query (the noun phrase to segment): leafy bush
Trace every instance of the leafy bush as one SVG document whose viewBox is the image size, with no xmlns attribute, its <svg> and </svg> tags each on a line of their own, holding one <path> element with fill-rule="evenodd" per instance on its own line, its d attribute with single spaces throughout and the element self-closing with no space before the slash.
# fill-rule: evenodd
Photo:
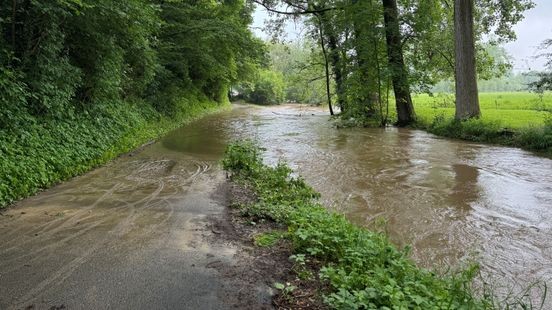
<svg viewBox="0 0 552 310">
<path fill-rule="evenodd" d="M 316 258 L 324 263 L 320 271 L 320 279 L 327 282 L 332 290 L 325 296 L 325 300 L 332 308 L 341 309 L 486 309 L 493 307 L 492 302 L 484 298 L 476 298 L 471 287 L 471 282 L 477 271 L 476 265 L 456 274 L 441 277 L 429 271 L 417 267 L 408 256 L 408 249 L 399 250 L 391 244 L 385 235 L 361 228 L 351 223 L 342 215 L 329 211 L 317 202 L 318 194 L 300 178 L 292 177 L 290 168 L 282 162 L 275 167 L 263 165 L 260 150 L 251 141 L 242 143 L 238 142 L 228 145 L 223 162 L 224 168 L 232 174 L 235 180 L 253 188 L 259 197 L 258 202 L 240 207 L 244 215 L 272 220 L 287 225 L 295 256 Z"/>
<path fill-rule="evenodd" d="M 279 104 L 283 102 L 285 95 L 285 83 L 281 73 L 269 70 L 260 70 L 254 81 L 241 87 L 242 88 L 243 95 L 246 100 L 252 103 L 265 105 L 270 104 Z"/>
</svg>

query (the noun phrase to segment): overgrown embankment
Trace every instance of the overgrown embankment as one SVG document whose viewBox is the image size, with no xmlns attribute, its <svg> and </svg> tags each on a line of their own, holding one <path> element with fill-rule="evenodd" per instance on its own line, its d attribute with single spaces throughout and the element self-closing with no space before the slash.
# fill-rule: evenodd
<svg viewBox="0 0 552 310">
<path fill-rule="evenodd" d="M 434 111 L 426 109 L 419 109 L 418 114 L 417 121 L 411 126 L 412 128 L 424 130 L 439 136 L 476 142 L 488 143 L 520 148 L 538 153 L 548 157 L 552 157 L 552 114 L 544 120 L 544 124 L 529 125 L 531 124 L 513 126 L 509 120 L 489 119 L 485 118 L 479 119 L 473 119 L 462 121 L 457 120 L 451 115 L 445 113 L 434 115 Z M 345 115 L 337 120 L 336 125 L 338 128 L 343 127 L 376 127 L 381 126 L 382 120 L 378 117 L 353 117 Z M 393 123 L 393 114 L 388 120 Z"/>
<path fill-rule="evenodd" d="M 229 87 L 251 75 L 262 60 L 263 43 L 253 35 L 249 28 L 251 11 L 245 1 L 192 3 L 184 1 L 154 2 L 144 0 L 128 1 L 79 0 L 75 1 L 13 1 L 0 3 L 0 208 L 19 198 L 27 196 L 40 189 L 85 171 L 158 136 L 209 110 L 227 103 Z"/>
<path fill-rule="evenodd" d="M 121 105 L 105 105 L 85 114 L 80 114 L 68 119 L 56 120 L 48 120 L 29 118 L 30 122 L 26 126 L 8 130 L 0 129 L 0 207 L 4 207 L 15 200 L 29 196 L 41 189 L 85 172 L 121 154 L 129 151 L 164 134 L 170 130 L 212 111 L 229 106 L 204 99 L 190 96 L 190 101 L 177 113 L 170 117 L 158 112 L 145 102 Z"/>
<path fill-rule="evenodd" d="M 321 283 L 318 287 L 327 288 L 320 291 L 325 303 L 336 309 L 376 309 L 380 308 L 403 309 L 483 309 L 496 308 L 492 300 L 485 297 L 476 297 L 471 284 L 477 268 L 473 267 L 461 272 L 445 276 L 441 276 L 417 267 L 408 255 L 408 249 L 400 250 L 391 244 L 384 234 L 366 230 L 350 223 L 344 216 L 327 210 L 317 200 L 319 194 L 306 184 L 303 179 L 292 177 L 290 168 L 282 162 L 273 168 L 263 164 L 260 149 L 251 142 L 242 142 L 229 145 L 223 163 L 224 168 L 231 173 L 233 180 L 253 191 L 258 199 L 254 202 L 246 203 L 238 206 L 242 215 L 252 222 L 272 221 L 287 226 L 287 233 L 278 231 L 257 237 L 257 244 L 273 244 L 275 239 L 285 238 L 291 241 L 293 254 L 291 258 L 296 266 L 297 277 Z M 290 292 L 296 288 L 292 285 L 278 283 L 277 287 L 284 296 L 293 296 Z"/>
<path fill-rule="evenodd" d="M 448 118 L 444 116 L 437 116 L 431 122 L 420 120 L 415 124 L 415 128 L 419 128 L 440 136 L 478 142 L 497 144 L 508 146 L 517 147 L 536 152 L 547 156 L 552 157 L 552 118 L 548 119 L 543 126 L 530 126 L 519 128 L 511 128 L 498 121 L 487 121 L 483 119 L 475 119 L 463 121 L 459 121 L 452 118 Z"/>
<path fill-rule="evenodd" d="M 442 93 L 432 96 L 424 94 L 418 94 L 413 97 L 418 120 L 415 126 L 441 136 L 479 142 L 491 143 L 522 148 L 528 150 L 538 152 L 548 156 L 552 156 L 552 111 L 550 106 L 551 98 L 549 93 L 537 94 L 526 92 L 514 92 L 510 93 L 479 93 L 482 115 L 481 119 L 460 122 L 454 120 L 454 95 Z"/>
</svg>

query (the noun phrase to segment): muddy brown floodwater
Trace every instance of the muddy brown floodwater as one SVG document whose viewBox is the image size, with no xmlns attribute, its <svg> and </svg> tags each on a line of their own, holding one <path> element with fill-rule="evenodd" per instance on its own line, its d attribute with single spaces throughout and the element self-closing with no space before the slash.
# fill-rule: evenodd
<svg viewBox="0 0 552 310">
<path fill-rule="evenodd" d="M 552 285 L 552 161 L 519 149 L 466 142 L 441 138 L 423 131 L 397 128 L 375 129 L 335 129 L 324 111 L 314 108 L 282 106 L 260 109 L 237 110 L 230 121 L 221 121 L 220 125 L 229 136 L 251 137 L 259 140 L 267 150 L 267 159 L 274 164 L 280 159 L 285 160 L 322 194 L 325 204 L 347 215 L 350 220 L 360 225 L 371 227 L 376 223 L 386 222 L 385 228 L 393 242 L 401 247 L 411 244 L 413 257 L 420 266 L 441 270 L 469 261 L 480 263 L 483 276 L 498 293 L 518 292 L 536 282 Z M 552 309 L 551 297 L 546 304 Z M 534 290 L 536 300 L 540 293 Z"/>
<path fill-rule="evenodd" d="M 275 107 L 236 106 L 233 110 L 212 115 L 174 131 L 162 139 L 131 156 L 124 156 L 103 167 L 20 202 L 0 216 L 0 308 L 46 308 L 63 305 L 73 308 L 155 308 L 194 307 L 218 309 L 229 305 L 227 295 L 238 289 L 232 279 L 220 280 L 212 264 L 235 264 L 236 248 L 228 245 L 215 245 L 203 242 L 201 236 L 212 235 L 209 218 L 223 213 L 225 200 L 217 195 L 219 187 L 226 181 L 218 163 L 228 142 L 240 138 L 256 138 L 267 149 L 266 158 L 271 163 L 284 159 L 323 195 L 323 200 L 329 207 L 345 214 L 353 222 L 368 227 L 383 222 L 393 242 L 399 246 L 411 245 L 413 257 L 420 266 L 440 269 L 456 265 L 466 260 L 476 260 L 481 264 L 483 273 L 498 287 L 525 287 L 536 281 L 552 282 L 552 161 L 518 149 L 477 144 L 440 138 L 422 131 L 392 128 L 380 129 L 335 129 L 324 111 L 317 108 L 287 105 Z M 266 304 L 267 293 L 260 289 L 258 302 Z"/>
</svg>

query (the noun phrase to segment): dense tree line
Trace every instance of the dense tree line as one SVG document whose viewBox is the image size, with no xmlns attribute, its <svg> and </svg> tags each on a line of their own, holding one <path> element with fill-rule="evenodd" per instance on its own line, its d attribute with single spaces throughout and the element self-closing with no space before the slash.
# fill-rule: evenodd
<svg viewBox="0 0 552 310">
<path fill-rule="evenodd" d="M 121 103 L 130 99 L 144 99 L 160 111 L 172 113 L 181 99 L 191 93 L 209 100 L 225 101 L 229 86 L 250 73 L 262 51 L 262 45 L 249 31 L 252 7 L 243 1 L 188 0 L 166 1 L 134 0 L 125 1 L 103 0 L 11 0 L 0 3 L 0 125 L 3 129 L 15 125 L 26 117 L 45 117 L 60 118 L 105 104 Z"/>
<path fill-rule="evenodd" d="M 324 102 L 326 98 L 323 61 L 314 42 L 307 37 L 299 41 L 287 44 L 281 43 L 267 43 L 268 53 L 268 61 L 265 66 L 250 78 L 240 83 L 233 89 L 238 98 L 242 98 L 249 102 L 260 104 L 278 104 L 284 102 L 291 102 L 318 105 Z"/>
<path fill-rule="evenodd" d="M 333 87 L 332 93 L 328 92 L 328 103 L 334 98 L 343 115 L 380 116 L 384 122 L 390 91 L 394 92 L 397 125 L 407 125 L 415 121 L 415 113 L 410 95 L 414 90 L 427 90 L 440 80 L 455 78 L 457 85 L 457 119 L 479 117 L 477 97 L 477 76 L 486 77 L 497 71 L 505 72 L 508 68 L 505 64 L 488 50 L 515 37 L 511 27 L 523 18 L 523 12 L 535 5 L 529 0 L 458 0 L 454 1 L 426 0 L 264 0 L 252 0 L 275 14 L 275 26 L 282 25 L 281 20 L 301 17 L 309 28 L 311 37 L 320 43 L 320 48 L 328 65 Z"/>
<path fill-rule="evenodd" d="M 254 37 L 249 29 L 253 7 L 244 0 L 124 0 L 7 0 L 0 2 L 0 208 L 14 200 L 31 194 L 42 188 L 83 172 L 156 137 L 190 119 L 227 102 L 229 86 L 253 74 L 263 61 L 264 43 Z"/>
</svg>

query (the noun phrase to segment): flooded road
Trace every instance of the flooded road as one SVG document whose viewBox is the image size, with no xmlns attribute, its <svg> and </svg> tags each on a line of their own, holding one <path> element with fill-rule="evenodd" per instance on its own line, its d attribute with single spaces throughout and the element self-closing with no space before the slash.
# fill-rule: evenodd
<svg viewBox="0 0 552 310">
<path fill-rule="evenodd" d="M 262 107 L 238 106 L 232 110 L 213 115 L 177 130 L 132 156 L 124 156 L 103 167 L 23 201 L 0 216 L 0 308 L 24 308 L 31 305 L 41 308 L 64 304 L 76 309 L 85 305 L 101 308 L 125 307 L 136 308 L 206 305 L 210 308 L 224 308 L 226 301 L 223 295 L 236 288 L 230 280 L 221 282 L 215 271 L 205 266 L 205 259 L 232 264 L 236 249 L 227 246 L 213 247 L 198 242 L 198 235 L 211 234 L 207 217 L 223 213 L 225 200 L 217 195 L 219 186 L 224 183 L 224 175 L 217 163 L 229 141 L 240 138 L 258 139 L 267 150 L 266 157 L 270 163 L 284 159 L 323 195 L 324 202 L 356 223 L 368 227 L 383 226 L 397 246 L 412 245 L 412 256 L 422 267 L 443 268 L 471 259 L 480 262 L 484 273 L 490 274 L 498 286 L 528 285 L 537 280 L 552 282 L 552 161 L 521 150 L 442 139 L 421 131 L 402 129 L 335 129 L 323 110 L 297 106 Z"/>
<path fill-rule="evenodd" d="M 209 133 L 200 131 L 193 125 L 174 133 L 167 138 L 134 153 L 125 155 L 100 168 L 24 200 L 0 214 L 0 309 L 233 309 L 251 305 L 257 309 L 270 308 L 271 302 L 268 288 L 264 282 L 255 283 L 253 279 L 243 279 L 245 272 L 239 272 L 244 255 L 236 245 L 216 241 L 219 233 L 213 227 L 213 222 L 224 216 L 227 205 L 224 174 L 218 166 L 222 143 L 214 150 L 210 149 Z"/>
</svg>

